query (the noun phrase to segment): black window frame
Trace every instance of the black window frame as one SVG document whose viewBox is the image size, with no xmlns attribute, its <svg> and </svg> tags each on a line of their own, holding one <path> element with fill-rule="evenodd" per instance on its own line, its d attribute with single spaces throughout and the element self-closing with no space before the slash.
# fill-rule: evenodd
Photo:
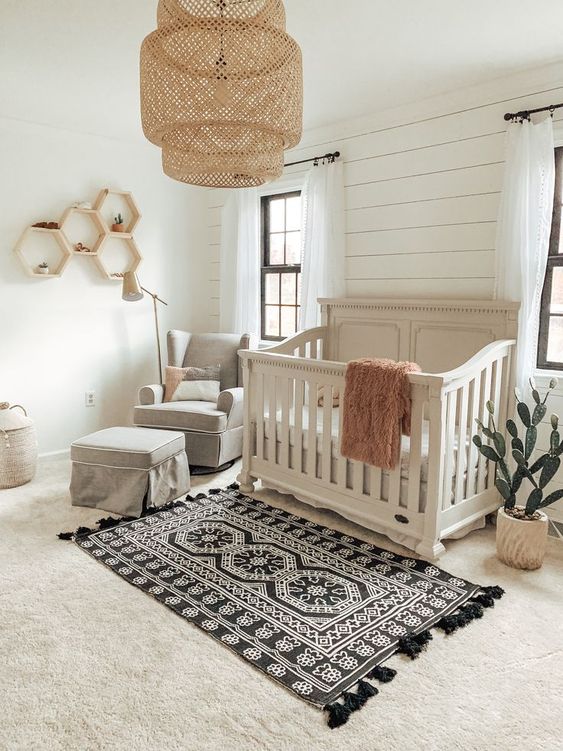
<svg viewBox="0 0 563 751">
<path fill-rule="evenodd" d="M 270 203 L 275 200 L 286 199 L 302 196 L 302 190 L 293 190 L 286 192 L 265 195 L 261 197 L 261 333 L 261 340 L 275 342 L 285 340 L 285 336 L 274 336 L 266 334 L 266 279 L 269 274 L 275 273 L 279 274 L 280 283 L 279 298 L 279 329 L 281 333 L 281 319 L 282 307 L 295 307 L 296 332 L 299 330 L 300 301 L 299 296 L 299 276 L 302 272 L 302 264 L 271 264 L 270 259 Z M 292 273 L 296 275 L 296 301 L 294 306 L 281 305 L 281 286 L 282 274 Z M 284 223 L 284 261 L 286 261 L 286 236 L 288 232 L 286 223 Z"/>
<path fill-rule="evenodd" d="M 555 183 L 554 200 L 548 256 L 545 278 L 542 292 L 540 314 L 537 359 L 537 368 L 548 370 L 563 370 L 563 362 L 554 362 L 547 359 L 548 348 L 550 318 L 555 317 L 563 318 L 563 313 L 552 314 L 550 310 L 554 269 L 563 267 L 563 253 L 559 252 L 562 236 L 562 203 L 563 197 L 562 193 L 563 173 L 563 147 L 556 147 L 555 152 Z"/>
</svg>

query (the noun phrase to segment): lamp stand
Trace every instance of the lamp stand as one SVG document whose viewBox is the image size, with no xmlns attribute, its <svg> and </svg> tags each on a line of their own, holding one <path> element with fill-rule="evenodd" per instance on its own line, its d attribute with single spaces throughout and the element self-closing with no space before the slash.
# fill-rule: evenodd
<svg viewBox="0 0 563 751">
<path fill-rule="evenodd" d="M 158 315 L 158 310 L 157 301 L 167 306 L 168 304 L 160 298 L 157 294 L 153 293 L 141 286 L 141 289 L 150 296 L 152 297 L 153 303 L 154 314 L 157 345 L 158 363 L 159 382 L 160 384 L 164 383 L 164 378 L 162 368 L 161 346 L 160 339 Z"/>
</svg>

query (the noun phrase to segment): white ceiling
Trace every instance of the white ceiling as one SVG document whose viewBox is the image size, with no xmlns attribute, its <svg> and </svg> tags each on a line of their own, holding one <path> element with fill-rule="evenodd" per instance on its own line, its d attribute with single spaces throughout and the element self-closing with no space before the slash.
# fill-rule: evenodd
<svg viewBox="0 0 563 751">
<path fill-rule="evenodd" d="M 288 30 L 303 47 L 305 79 L 305 126 L 309 128 L 355 116 L 364 115 L 460 87 L 487 81 L 513 72 L 563 59 L 563 1 L 541 0 L 524 3 L 517 0 L 474 0 L 469 3 L 453 0 L 286 0 Z M 0 0 L 0 115 L 122 138 L 141 137 L 138 100 L 138 52 L 142 38 L 155 26 L 156 0 L 98 0 L 89 3 L 72 0 Z"/>
</svg>

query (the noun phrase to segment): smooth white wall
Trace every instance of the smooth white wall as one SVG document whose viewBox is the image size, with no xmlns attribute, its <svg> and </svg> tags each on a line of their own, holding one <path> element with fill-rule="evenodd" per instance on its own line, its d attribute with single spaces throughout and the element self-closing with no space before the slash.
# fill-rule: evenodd
<svg viewBox="0 0 563 751">
<path fill-rule="evenodd" d="M 120 297 L 120 283 L 102 278 L 92 259 L 74 256 L 61 279 L 29 278 L 12 250 L 25 226 L 42 219 L 58 220 L 66 207 L 76 200 L 94 200 L 101 187 L 132 190 L 143 216 L 134 236 L 145 259 L 138 272 L 145 287 L 157 291 L 170 307 L 160 307 L 162 337 L 169 328 L 190 328 L 194 323 L 201 286 L 198 274 L 199 252 L 205 241 L 203 221 L 205 193 L 171 181 L 163 175 L 158 151 L 149 144 L 134 143 L 0 118 L 0 162 L 2 174 L 0 189 L 0 399 L 23 404 L 37 423 L 41 453 L 66 449 L 73 439 L 102 427 L 128 423 L 138 387 L 157 380 L 156 349 L 151 299 L 125 304 Z M 85 408 L 85 390 L 95 389 L 98 401 L 94 408 Z"/>
</svg>

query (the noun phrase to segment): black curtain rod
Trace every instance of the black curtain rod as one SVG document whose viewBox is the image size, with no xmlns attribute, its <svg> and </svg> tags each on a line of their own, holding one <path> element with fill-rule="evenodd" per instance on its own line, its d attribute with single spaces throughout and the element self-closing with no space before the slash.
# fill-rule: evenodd
<svg viewBox="0 0 563 751">
<path fill-rule="evenodd" d="M 293 162 L 284 165 L 284 167 L 294 166 L 311 162 L 315 162 L 317 164 L 323 160 L 328 160 L 330 164 L 342 155 L 337 151 L 333 153 L 328 153 L 322 156 L 318 156 L 311 158 Z"/>
<path fill-rule="evenodd" d="M 558 103 L 560 104 L 551 105 L 534 109 L 520 111 L 515 113 L 506 113 L 503 120 L 508 121 L 516 119 L 529 119 L 529 116 L 532 114 L 549 111 L 552 115 L 554 110 L 563 107 L 563 103 Z"/>
</svg>

